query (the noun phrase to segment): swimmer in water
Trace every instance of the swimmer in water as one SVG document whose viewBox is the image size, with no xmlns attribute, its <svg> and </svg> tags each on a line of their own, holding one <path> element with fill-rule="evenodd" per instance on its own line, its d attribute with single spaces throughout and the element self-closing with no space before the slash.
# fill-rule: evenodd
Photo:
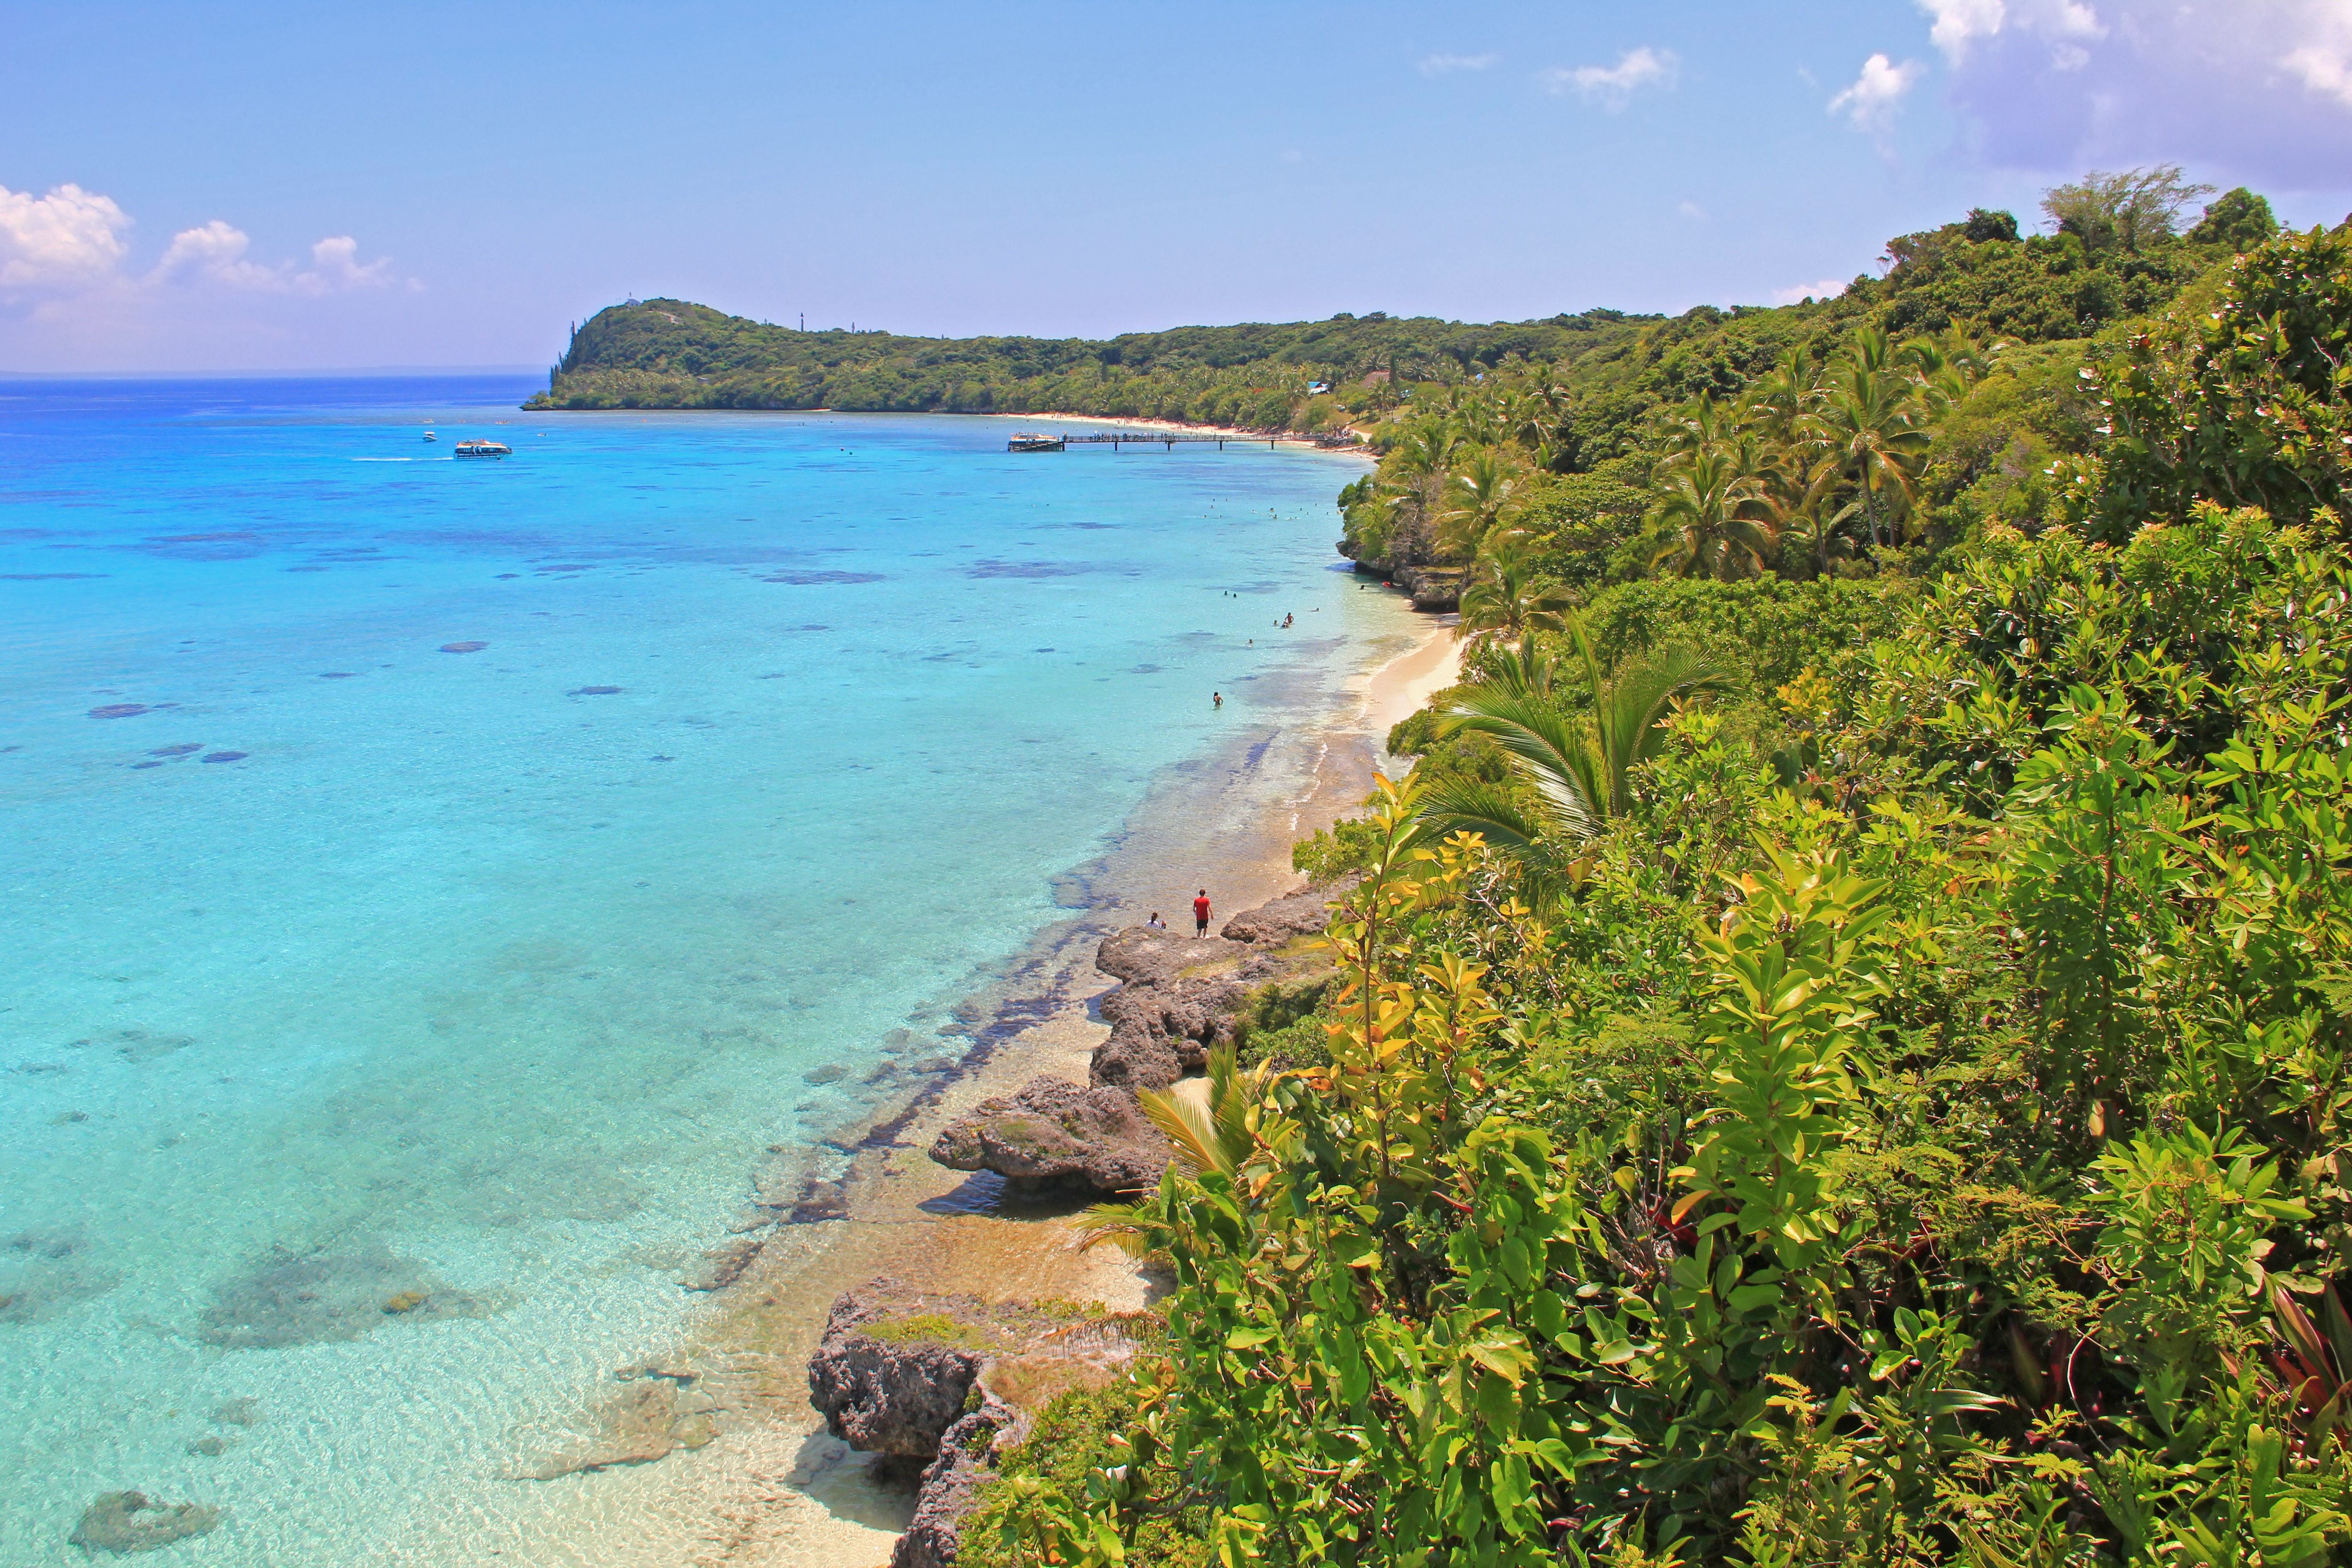
<svg viewBox="0 0 2352 1568">
<path fill-rule="evenodd" d="M 1221 692 L 1213 692 L 1213 706 L 1217 709 L 1222 709 L 1222 697 Z"/>
</svg>

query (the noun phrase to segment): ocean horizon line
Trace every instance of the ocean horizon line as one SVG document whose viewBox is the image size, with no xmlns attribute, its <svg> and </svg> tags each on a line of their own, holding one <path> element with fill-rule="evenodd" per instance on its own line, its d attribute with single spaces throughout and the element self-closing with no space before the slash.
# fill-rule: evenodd
<svg viewBox="0 0 2352 1568">
<path fill-rule="evenodd" d="M 0 369 L 0 382 L 90 381 L 138 381 L 393 379 L 431 376 L 545 376 L 545 364 L 431 365 L 424 364 L 247 369 L 28 371 Z"/>
</svg>

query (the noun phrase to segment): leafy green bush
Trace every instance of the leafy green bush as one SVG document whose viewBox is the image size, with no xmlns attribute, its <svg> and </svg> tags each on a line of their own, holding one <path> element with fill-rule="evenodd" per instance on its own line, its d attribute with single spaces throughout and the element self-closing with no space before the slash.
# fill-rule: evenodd
<svg viewBox="0 0 2352 1568">
<path fill-rule="evenodd" d="M 2263 509 L 2283 522 L 2305 522 L 2327 513 L 2329 529 L 2340 529 L 2352 455 L 2352 232 L 2315 230 L 2284 236 L 2234 258 L 2211 309 L 2179 310 L 2131 341 L 2116 363 L 2084 372 L 2105 415 L 2092 458 L 2062 468 L 2070 514 L 2097 538 L 2118 541 L 2147 521 L 2182 521 L 2199 501 Z"/>
<path fill-rule="evenodd" d="M 1040 1560 L 1023 1545 L 1020 1527 L 1024 1504 L 1047 1489 L 1067 1495 L 1083 1495 L 1091 1472 L 1121 1462 L 1125 1424 L 1132 1417 L 1132 1395 L 1117 1387 L 1105 1390 L 1071 1390 L 1055 1396 L 1038 1413 L 1025 1440 L 1001 1457 L 996 1474 L 982 1484 L 962 1530 L 959 1563 L 972 1568 L 1032 1568 Z M 1202 1536 L 1206 1510 L 1196 1505 L 1141 1522 L 1123 1547 L 1123 1562 L 1139 1568 L 1204 1568 L 1212 1561 Z"/>
</svg>

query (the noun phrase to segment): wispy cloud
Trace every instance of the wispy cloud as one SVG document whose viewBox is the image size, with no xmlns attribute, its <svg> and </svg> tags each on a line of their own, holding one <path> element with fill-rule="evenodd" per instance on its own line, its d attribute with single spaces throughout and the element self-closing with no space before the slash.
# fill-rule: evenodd
<svg viewBox="0 0 2352 1568">
<path fill-rule="evenodd" d="M 1811 283 L 1796 285 L 1775 291 L 1771 299 L 1776 305 L 1794 304 L 1807 299 L 1822 300 L 1836 298 L 1844 291 L 1846 281 L 1837 279 L 1826 279 Z"/>
<path fill-rule="evenodd" d="M 2063 70 L 2088 58 L 2079 44 L 2065 41 L 2101 38 L 2107 33 L 2094 6 L 2080 0 L 1917 0 L 1920 8 L 1933 17 L 1930 38 L 1954 65 L 1964 62 L 1976 42 L 1999 37 L 2005 29 L 2034 35 L 2053 43 L 2053 60 Z"/>
<path fill-rule="evenodd" d="M 1972 129 L 1971 144 L 1990 164 L 2052 176 L 2154 162 L 2178 163 L 2260 187 L 2339 190 L 2347 184 L 2343 152 L 2352 122 L 2352 0 L 2229 0 L 2229 4 L 2182 4 L 2180 0 L 1914 0 L 1932 20 L 1931 37 L 1949 67 L 1949 102 Z"/>
<path fill-rule="evenodd" d="M 1417 69 L 1425 76 L 1433 76 L 1455 72 L 1485 70 L 1498 62 L 1499 54 L 1489 52 L 1474 55 L 1463 55 L 1445 53 L 1433 54 L 1420 61 Z"/>
<path fill-rule="evenodd" d="M 1613 67 L 1590 65 L 1574 68 L 1554 68 L 1540 73 L 1538 79 L 1549 92 L 1559 94 L 1573 90 L 1583 99 L 1614 111 L 1623 108 L 1636 92 L 1648 88 L 1670 89 L 1679 78 L 1679 58 L 1673 51 L 1643 46 L 1626 51 Z"/>
<path fill-rule="evenodd" d="M 1676 209 L 1679 216 L 1693 221 L 1704 221 L 1708 216 L 1706 210 L 1697 203 L 1686 199 L 1678 203 Z"/>
<path fill-rule="evenodd" d="M 1924 71 L 1916 62 L 1893 63 L 1885 54 L 1874 54 L 1864 62 L 1857 80 L 1832 97 L 1828 106 L 1829 113 L 1847 113 L 1855 128 L 1883 138 L 1891 131 L 1895 110 Z"/>
</svg>

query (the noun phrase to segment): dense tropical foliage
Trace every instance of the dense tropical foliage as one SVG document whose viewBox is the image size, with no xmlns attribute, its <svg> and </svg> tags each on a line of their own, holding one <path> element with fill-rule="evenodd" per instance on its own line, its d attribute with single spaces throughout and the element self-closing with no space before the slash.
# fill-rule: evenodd
<svg viewBox="0 0 2352 1568">
<path fill-rule="evenodd" d="M 1328 933 L 1336 973 L 1309 1015 L 1245 1037 L 1166 1179 L 1105 1224 L 1171 1270 L 1166 1353 L 1087 1409 L 1084 1468 L 1013 1465 L 990 1491 L 982 1562 L 1974 1566 L 2325 1565 L 2352 1559 L 2352 570 L 2343 506 L 2352 249 L 2345 232 L 2276 236 L 2260 199 L 2231 192 L 2189 226 L 2179 171 L 2154 170 L 2052 192 L 2053 237 L 2027 241 L 1998 213 L 1902 244 L 1887 280 L 1756 336 L 1738 373 L 1651 399 L 1622 451 L 1589 463 L 1594 391 L 1528 362 L 1415 395 L 1381 426 L 1382 466 L 1347 495 L 1351 542 L 1378 560 L 1416 542 L 1486 587 L 1462 685 L 1391 739 L 1420 762 L 1357 819 L 1299 847 L 1302 868 L 1358 874 Z M 2098 273 L 2150 315 L 2036 338 L 2052 257 Z"/>
</svg>

